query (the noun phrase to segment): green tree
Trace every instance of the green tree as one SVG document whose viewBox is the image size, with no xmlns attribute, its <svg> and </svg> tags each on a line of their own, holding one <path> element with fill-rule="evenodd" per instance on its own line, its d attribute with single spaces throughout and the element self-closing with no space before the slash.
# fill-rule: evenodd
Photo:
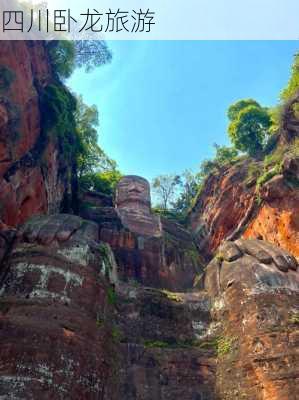
<svg viewBox="0 0 299 400">
<path fill-rule="evenodd" d="M 105 64 L 111 62 L 112 58 L 112 54 L 105 41 L 100 41 L 84 40 L 80 41 L 60 40 L 54 40 L 47 42 L 48 52 L 51 64 L 54 72 L 60 80 L 69 78 L 75 69 L 85 67 L 85 70 L 88 72 L 95 68 Z"/>
<path fill-rule="evenodd" d="M 237 157 L 238 156 L 238 152 L 236 148 L 232 147 L 225 146 L 221 146 L 215 143 L 214 147 L 216 151 L 214 162 L 221 166 L 225 165 L 226 163 L 230 163 L 234 161 Z"/>
<path fill-rule="evenodd" d="M 179 175 L 173 175 L 169 174 L 167 175 L 160 175 L 153 179 L 152 184 L 152 188 L 158 199 L 160 208 L 165 211 L 169 209 L 171 204 L 174 200 L 177 193 L 178 188 L 181 183 L 181 179 Z"/>
<path fill-rule="evenodd" d="M 98 133 L 97 128 L 99 125 L 99 118 L 96 106 L 88 106 L 83 102 L 82 97 L 78 97 L 77 102 L 77 106 L 75 114 L 76 130 L 79 142 L 79 148 L 77 160 L 78 172 L 79 179 L 84 175 L 93 173 L 96 170 L 116 170 L 116 163 L 108 157 L 98 144 Z"/>
<path fill-rule="evenodd" d="M 242 99 L 232 104 L 229 108 L 227 114 L 230 121 L 232 121 L 236 120 L 240 112 L 241 111 L 247 107 L 249 106 L 253 106 L 260 107 L 259 103 L 257 102 L 253 99 Z"/>
<path fill-rule="evenodd" d="M 202 180 L 199 174 L 194 174 L 189 170 L 185 170 L 182 174 L 180 178 L 181 184 L 180 183 L 181 190 L 179 195 L 175 202 L 172 203 L 175 212 L 180 213 L 184 216 L 186 216 L 187 212 L 192 205 L 193 201 L 197 194 L 202 183 Z"/>
<path fill-rule="evenodd" d="M 232 118 L 228 130 L 229 136 L 235 148 L 241 151 L 246 152 L 251 156 L 259 156 L 263 150 L 267 135 L 269 132 L 271 125 L 271 119 L 268 110 L 262 107 L 257 103 L 257 105 L 253 104 L 249 105 L 242 100 L 238 103 L 242 103 L 241 106 L 236 103 L 228 109 L 228 114 L 229 118 Z M 235 110 L 239 109 L 238 113 L 234 111 L 231 112 L 232 107 Z"/>
</svg>

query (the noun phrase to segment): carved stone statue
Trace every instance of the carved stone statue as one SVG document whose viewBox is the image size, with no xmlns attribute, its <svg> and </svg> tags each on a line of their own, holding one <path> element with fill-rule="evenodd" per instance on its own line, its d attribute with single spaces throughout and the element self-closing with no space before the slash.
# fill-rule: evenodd
<svg viewBox="0 0 299 400">
<path fill-rule="evenodd" d="M 138 176 L 130 175 L 122 178 L 118 184 L 116 192 L 116 210 L 124 226 L 134 233 L 146 236 L 161 236 L 161 230 L 159 218 L 151 213 L 151 207 L 150 186 L 147 180 Z"/>
</svg>

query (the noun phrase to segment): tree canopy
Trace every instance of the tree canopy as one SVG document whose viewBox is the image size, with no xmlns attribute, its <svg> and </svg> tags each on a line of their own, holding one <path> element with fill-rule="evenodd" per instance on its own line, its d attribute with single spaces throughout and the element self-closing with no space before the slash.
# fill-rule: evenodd
<svg viewBox="0 0 299 400">
<path fill-rule="evenodd" d="M 99 125 L 99 118 L 96 106 L 87 106 L 83 101 L 81 96 L 77 100 L 77 106 L 75 114 L 76 128 L 77 134 L 79 141 L 79 149 L 77 162 L 78 168 L 78 174 L 81 178 L 83 175 L 92 173 L 95 169 L 100 170 L 115 170 L 116 166 L 116 163 L 108 157 L 98 144 L 98 133 L 97 128 Z"/>
<path fill-rule="evenodd" d="M 231 121 L 228 129 L 228 133 L 231 140 L 236 149 L 245 152 L 254 157 L 260 154 L 264 148 L 265 142 L 271 126 L 271 118 L 267 109 L 260 106 L 257 102 L 250 100 L 251 105 L 247 101 L 241 100 L 229 108 L 228 114 Z"/>
<path fill-rule="evenodd" d="M 159 203 L 159 207 L 163 210 L 167 210 L 171 206 L 171 202 L 174 200 L 177 189 L 181 182 L 180 176 L 178 175 L 164 174 L 166 175 L 160 175 L 155 178 L 152 182 L 152 186 L 155 193 L 158 199 Z"/>
<path fill-rule="evenodd" d="M 54 40 L 47 43 L 50 59 L 53 70 L 60 79 L 65 79 L 69 78 L 76 68 L 80 68 L 84 67 L 87 72 L 88 72 L 95 68 L 105 64 L 111 62 L 112 58 L 112 54 L 105 41 L 99 40 L 100 41 L 88 40 L 77 41 L 63 40 L 58 41 Z"/>
</svg>

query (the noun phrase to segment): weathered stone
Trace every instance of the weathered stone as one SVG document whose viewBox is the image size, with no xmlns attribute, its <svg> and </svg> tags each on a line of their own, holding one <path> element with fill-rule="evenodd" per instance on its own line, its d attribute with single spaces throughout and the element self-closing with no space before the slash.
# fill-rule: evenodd
<svg viewBox="0 0 299 400">
<path fill-rule="evenodd" d="M 206 294 L 200 293 L 176 293 L 149 288 L 145 288 L 139 285 L 127 285 L 121 284 L 117 290 L 118 327 L 121 333 L 120 355 L 122 367 L 119 376 L 119 392 L 115 398 L 126 400 L 140 399 L 145 400 L 175 400 L 214 399 L 215 377 L 216 366 L 214 349 L 201 347 L 202 338 L 206 336 L 210 321 L 209 304 Z"/>
<path fill-rule="evenodd" d="M 299 157 L 296 158 L 292 157 L 286 157 L 283 162 L 282 168 L 283 174 L 287 179 L 290 178 L 299 181 Z"/>
<path fill-rule="evenodd" d="M 263 168 L 262 163 L 249 160 L 242 161 L 235 165 L 221 167 L 217 174 L 212 174 L 206 181 L 202 192 L 189 215 L 189 224 L 196 239 L 198 247 L 203 256 L 209 261 L 224 240 L 235 240 L 241 237 L 248 239 L 262 239 L 287 250 L 294 256 L 299 257 L 299 194 L 296 175 L 297 158 L 293 156 L 286 159 L 282 174 L 275 176 L 259 188 L 258 196 L 263 201 L 257 202 L 256 182 L 257 178 L 250 178 L 249 169 L 253 166 L 258 170 Z M 248 185 L 249 177 L 254 184 Z"/>
<path fill-rule="evenodd" d="M 242 254 L 242 253 L 236 244 L 232 242 L 226 241 L 228 242 L 225 242 L 219 247 L 218 252 L 218 257 L 224 257 L 222 258 L 226 261 L 234 261 L 243 255 Z"/>
<path fill-rule="evenodd" d="M 7 86 L 1 91 L 0 108 L 0 220 L 7 225 L 13 227 L 23 223 L 33 215 L 59 212 L 68 197 L 71 197 L 73 192 L 72 183 L 75 179 L 74 162 L 68 158 L 59 141 L 59 132 L 53 131 L 49 138 L 42 123 L 43 116 L 40 108 L 42 92 L 46 86 L 53 83 L 53 75 L 45 42 L 41 41 L 32 42 L 26 41 L 3 41 L 1 45 L 0 58 L 0 68 L 4 68 L 12 76 Z"/>
<path fill-rule="evenodd" d="M 285 251 L 263 241 L 237 241 L 237 246 L 243 249 L 245 255 L 232 262 L 214 260 L 208 265 L 206 273 L 205 286 L 214 304 L 213 315 L 218 327 L 218 351 L 216 391 L 219 399 L 226 400 L 245 398 L 251 400 L 296 400 L 298 391 L 299 361 L 298 344 L 292 338 L 299 335 L 297 323 L 299 292 L 299 271 L 295 271 L 294 267 L 296 260 Z M 263 263 L 259 258 L 264 258 L 267 264 Z"/>
<path fill-rule="evenodd" d="M 94 230 L 94 225 L 77 217 L 65 215 L 55 215 L 51 217 L 35 218 L 23 227 L 5 265 L 6 272 L 1 283 L 0 312 L 0 396 L 10 395 L 15 398 L 83 399 L 105 398 L 108 381 L 114 372 L 112 357 L 114 344 L 111 338 L 111 307 L 107 299 L 107 284 L 102 273 L 104 259 L 98 239 L 98 229 Z M 63 242 L 60 240 L 62 231 Z"/>
</svg>

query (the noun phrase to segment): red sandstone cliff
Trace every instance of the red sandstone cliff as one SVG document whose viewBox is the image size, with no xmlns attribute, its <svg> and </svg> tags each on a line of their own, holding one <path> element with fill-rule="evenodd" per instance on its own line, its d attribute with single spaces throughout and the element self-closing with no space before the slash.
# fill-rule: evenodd
<svg viewBox="0 0 299 400">
<path fill-rule="evenodd" d="M 250 176 L 250 168 L 254 165 L 257 170 L 263 168 L 263 163 L 248 159 L 231 166 L 224 167 L 207 179 L 205 186 L 189 216 L 190 227 L 193 231 L 200 249 L 207 259 L 213 255 L 223 240 L 230 239 L 235 239 L 239 237 L 263 239 L 289 250 L 295 256 L 299 257 L 299 195 L 298 184 L 299 170 L 298 166 L 299 161 L 297 156 L 286 156 L 280 174 L 276 175 L 261 187 L 257 187 L 256 178 Z"/>
<path fill-rule="evenodd" d="M 41 126 L 42 117 L 40 108 L 41 94 L 43 90 L 53 79 L 51 68 L 44 42 L 2 41 L 0 45 L 0 222 L 12 226 L 22 223 L 29 217 L 35 214 L 59 211 L 63 200 L 71 191 L 72 165 L 65 163 L 61 147 L 57 138 L 54 134 L 50 139 Z"/>
</svg>

